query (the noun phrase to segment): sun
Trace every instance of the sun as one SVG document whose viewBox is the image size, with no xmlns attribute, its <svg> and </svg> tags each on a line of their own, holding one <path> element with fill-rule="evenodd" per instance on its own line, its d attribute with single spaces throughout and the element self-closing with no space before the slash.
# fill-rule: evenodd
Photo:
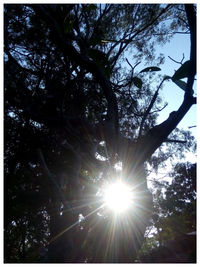
<svg viewBox="0 0 200 267">
<path fill-rule="evenodd" d="M 120 181 L 117 182 L 112 184 L 107 185 L 104 192 L 104 200 L 105 206 L 106 206 L 112 211 L 117 214 L 119 214 L 123 213 L 128 210 L 128 209 L 131 205 L 133 200 L 133 193 L 130 187 L 124 183 L 123 183 Z"/>
</svg>

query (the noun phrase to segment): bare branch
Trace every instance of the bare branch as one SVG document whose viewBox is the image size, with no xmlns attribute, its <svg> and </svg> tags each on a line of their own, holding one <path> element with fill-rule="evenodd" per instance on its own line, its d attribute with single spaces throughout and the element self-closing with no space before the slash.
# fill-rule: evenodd
<svg viewBox="0 0 200 267">
<path fill-rule="evenodd" d="M 174 62 L 178 64 L 181 64 L 182 66 L 182 63 L 185 57 L 183 53 L 183 55 L 182 60 L 180 62 L 175 60 L 169 56 L 168 57 Z"/>
<path fill-rule="evenodd" d="M 190 32 L 186 31 L 187 32 L 183 32 L 175 31 L 177 32 L 173 32 L 173 34 L 190 34 Z"/>
<path fill-rule="evenodd" d="M 149 113 L 150 114 L 151 114 L 162 111 L 164 109 L 168 106 L 168 103 L 166 103 L 162 108 L 158 109 L 158 108 L 155 110 Z"/>
<path fill-rule="evenodd" d="M 128 64 L 131 68 L 133 71 L 134 73 L 134 69 L 142 62 L 140 61 L 133 66 L 132 65 L 126 57 L 126 60 Z"/>
<path fill-rule="evenodd" d="M 140 125 L 139 133 L 139 137 L 141 136 L 143 127 L 144 124 L 146 119 L 150 112 L 158 96 L 158 93 L 163 83 L 167 78 L 165 77 L 161 82 L 156 91 L 152 99 L 150 104 L 145 112 Z"/>
<path fill-rule="evenodd" d="M 172 143 L 183 143 L 183 144 L 188 142 L 184 140 L 178 140 L 166 139 L 165 142 Z"/>
</svg>

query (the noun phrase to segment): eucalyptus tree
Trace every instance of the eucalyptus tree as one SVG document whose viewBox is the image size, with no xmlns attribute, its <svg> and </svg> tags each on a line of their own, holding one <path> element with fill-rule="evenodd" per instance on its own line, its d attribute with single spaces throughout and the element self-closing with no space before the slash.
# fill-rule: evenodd
<svg viewBox="0 0 200 267">
<path fill-rule="evenodd" d="M 152 197 L 147 187 L 145 164 L 163 143 L 169 141 L 168 137 L 196 101 L 193 90 L 196 61 L 196 27 L 195 8 L 191 5 L 166 5 L 122 5 L 102 4 L 32 5 L 28 4 L 20 5 L 11 4 L 4 7 L 5 32 L 4 36 L 5 66 L 5 169 L 5 237 L 8 241 L 5 248 L 7 262 L 31 262 L 42 260 L 46 262 L 133 262 L 136 254 L 143 241 L 144 233 L 152 212 Z M 164 44 L 177 31 L 190 32 L 191 40 L 190 60 L 185 62 L 172 76 L 159 77 L 157 89 L 152 90 L 145 79 L 147 73 L 155 74 L 160 68 L 163 57 L 157 58 L 154 47 L 156 43 Z M 131 186 L 136 196 L 133 210 L 116 220 L 102 206 L 102 200 L 98 195 L 98 191 L 102 184 L 118 175 L 116 164 L 122 164 L 122 179 Z M 166 121 L 156 126 L 156 120 L 159 111 L 163 109 L 159 92 L 166 80 L 174 82 L 185 91 L 183 102 L 177 111 L 171 113 Z M 150 65 L 138 71 L 140 61 Z M 19 250 L 12 252 L 12 239 Z M 38 228 L 37 222 L 40 217 L 43 224 Z M 29 197 L 33 206 L 28 210 Z M 21 205 L 20 196 L 27 205 Z M 188 78 L 187 84 L 181 79 Z M 40 248 L 37 254 L 35 247 Z M 26 227 L 20 228 L 21 223 Z M 21 210 L 21 214 L 16 213 Z"/>
</svg>

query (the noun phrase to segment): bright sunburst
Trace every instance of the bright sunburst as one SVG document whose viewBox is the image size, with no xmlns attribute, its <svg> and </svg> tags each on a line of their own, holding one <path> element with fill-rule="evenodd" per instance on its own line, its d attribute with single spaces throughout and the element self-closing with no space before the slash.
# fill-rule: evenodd
<svg viewBox="0 0 200 267">
<path fill-rule="evenodd" d="M 133 192 L 132 192 L 130 187 L 124 183 L 123 183 L 120 181 L 113 184 L 109 184 L 105 189 L 104 197 L 104 201 L 105 205 L 109 208 L 114 212 L 118 214 L 127 211 L 127 210 L 131 205 L 133 197 Z"/>
</svg>

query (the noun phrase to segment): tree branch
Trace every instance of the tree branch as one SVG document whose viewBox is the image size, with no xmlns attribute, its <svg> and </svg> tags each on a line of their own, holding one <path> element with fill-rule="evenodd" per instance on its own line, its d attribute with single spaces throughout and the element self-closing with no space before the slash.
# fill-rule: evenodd
<svg viewBox="0 0 200 267">
<path fill-rule="evenodd" d="M 168 4 L 156 17 L 151 20 L 145 26 L 138 30 L 136 30 L 136 32 L 131 35 L 132 34 L 128 34 L 124 33 L 123 37 L 112 46 L 109 51 L 108 54 L 110 54 L 113 49 L 120 43 L 120 47 L 117 53 L 113 59 L 112 62 L 113 67 L 115 65 L 117 60 L 121 54 L 126 48 L 136 37 L 137 36 L 142 32 L 146 30 L 150 27 L 171 7 L 171 4 Z M 129 37 L 128 38 L 128 39 L 125 38 Z M 122 42 L 125 42 L 125 45 L 124 43 Z M 124 46 L 122 45 L 124 44 Z"/>
<path fill-rule="evenodd" d="M 163 107 L 159 109 L 158 107 L 156 110 L 155 110 L 149 113 L 150 114 L 151 114 L 162 111 L 164 109 L 168 106 L 168 103 L 166 103 Z"/>
<path fill-rule="evenodd" d="M 194 6 L 190 4 L 186 4 L 185 7 L 185 9 L 188 21 L 190 32 L 191 49 L 190 50 L 190 70 L 188 78 L 185 96 L 185 98 L 192 96 L 193 92 L 192 88 L 193 86 L 194 80 L 196 73 L 196 16 L 194 8 Z"/>
<path fill-rule="evenodd" d="M 178 64 L 181 64 L 182 66 L 182 63 L 185 57 L 183 53 L 183 57 L 181 61 L 180 62 L 175 60 L 169 56 L 168 55 L 169 59 L 170 59 L 174 62 Z"/>
<path fill-rule="evenodd" d="M 165 142 L 172 143 L 183 143 L 183 144 L 188 142 L 184 140 L 178 140 L 166 139 Z"/>
<path fill-rule="evenodd" d="M 188 78 L 186 91 L 184 96 L 184 100 L 178 110 L 173 112 L 169 115 L 168 119 L 153 128 L 144 136 L 140 139 L 137 145 L 137 149 L 143 151 L 145 147 L 143 155 L 143 160 L 146 161 L 155 151 L 167 138 L 170 133 L 174 130 L 185 115 L 189 110 L 193 104 L 196 104 L 196 98 L 192 96 L 192 92 L 193 92 L 192 88 L 196 72 L 196 17 L 193 5 L 185 5 L 185 7 L 191 34 L 191 39 L 190 58 L 191 66 Z"/>
<path fill-rule="evenodd" d="M 108 104 L 107 113 L 108 120 L 112 123 L 115 129 L 116 133 L 118 132 L 118 109 L 116 97 L 112 89 L 111 84 L 109 80 L 97 64 L 87 56 L 80 53 L 76 50 L 70 42 L 69 39 L 70 38 L 66 33 L 62 33 L 61 30 L 62 29 L 57 21 L 50 14 L 45 6 L 40 5 L 30 5 L 33 9 L 43 17 L 49 26 L 55 41 L 62 50 L 64 54 L 74 60 L 77 64 L 86 69 L 93 74 L 97 81 L 100 85 L 105 95 Z"/>
<path fill-rule="evenodd" d="M 35 71 L 31 69 L 28 69 L 20 65 L 18 61 L 12 56 L 8 48 L 5 47 L 4 49 L 6 53 L 8 56 L 9 60 L 13 63 L 14 63 L 14 65 L 18 66 L 21 71 L 24 71 L 33 75 L 34 75 L 38 76 L 42 74 L 38 71 Z"/>
<path fill-rule="evenodd" d="M 147 117 L 149 114 L 158 96 L 159 89 L 160 89 L 163 83 L 167 78 L 165 77 L 161 82 L 156 91 L 152 99 L 150 104 L 145 113 L 143 117 L 140 125 L 139 134 L 138 136 L 140 137 L 142 133 L 143 126 Z"/>
</svg>

